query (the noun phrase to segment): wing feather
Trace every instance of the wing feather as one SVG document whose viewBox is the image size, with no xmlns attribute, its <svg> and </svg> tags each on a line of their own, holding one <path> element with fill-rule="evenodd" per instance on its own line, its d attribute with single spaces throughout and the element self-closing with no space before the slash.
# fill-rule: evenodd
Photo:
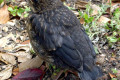
<svg viewBox="0 0 120 80">
<path fill-rule="evenodd" d="M 73 41 L 70 36 L 70 34 L 66 31 L 65 31 L 64 27 L 50 24 L 43 20 L 42 21 L 44 22 L 40 22 L 39 19 L 40 18 L 42 17 L 38 16 L 34 18 L 32 22 L 32 28 L 31 30 L 35 32 L 37 37 L 36 41 L 37 40 L 40 44 L 40 47 L 41 45 L 44 51 L 45 49 L 45 52 L 52 52 L 53 55 L 58 55 L 56 56 L 62 60 L 60 61 L 62 61 L 68 65 L 74 68 L 76 68 L 76 69 L 81 67 L 83 63 L 83 61 L 81 53 L 77 50 Z"/>
</svg>

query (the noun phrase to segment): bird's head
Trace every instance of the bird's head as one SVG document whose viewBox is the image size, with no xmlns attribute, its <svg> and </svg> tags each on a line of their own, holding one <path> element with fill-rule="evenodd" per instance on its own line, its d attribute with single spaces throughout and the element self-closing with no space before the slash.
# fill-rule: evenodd
<svg viewBox="0 0 120 80">
<path fill-rule="evenodd" d="M 60 4 L 61 4 L 61 0 L 27 0 L 29 4 L 29 5 L 31 8 L 33 12 L 40 12 L 48 10 L 54 8 Z"/>
</svg>

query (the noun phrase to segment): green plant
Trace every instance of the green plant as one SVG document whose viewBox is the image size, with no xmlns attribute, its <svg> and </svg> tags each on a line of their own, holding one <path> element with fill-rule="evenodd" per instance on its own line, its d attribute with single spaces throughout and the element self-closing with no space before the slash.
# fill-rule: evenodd
<svg viewBox="0 0 120 80">
<path fill-rule="evenodd" d="M 3 1 L 5 0 L 0 0 L 0 5 Z"/>
<path fill-rule="evenodd" d="M 31 54 L 35 54 L 35 50 L 34 52 L 33 48 L 31 48 L 30 51 Z"/>
<path fill-rule="evenodd" d="M 94 46 L 94 51 L 95 49 L 96 54 L 99 54 L 98 49 L 98 47 Z"/>
<path fill-rule="evenodd" d="M 114 74 L 118 73 L 118 71 L 115 67 L 115 69 L 111 69 Z"/>
<path fill-rule="evenodd" d="M 24 7 L 26 8 L 19 8 L 18 6 L 14 6 L 14 8 L 10 7 L 8 7 L 8 9 L 13 16 L 17 16 L 21 17 L 23 15 L 25 17 L 29 16 L 28 15 L 28 13 L 26 12 L 30 11 L 30 8 L 26 6 Z"/>
<path fill-rule="evenodd" d="M 107 33 L 106 36 L 106 40 L 107 40 L 110 47 L 113 47 L 111 46 L 115 44 L 113 43 L 116 43 L 120 41 L 120 8 L 118 8 L 114 11 L 113 15 L 111 12 L 110 15 L 112 15 L 111 19 L 111 21 L 105 24 L 103 22 L 103 26 L 98 25 L 97 22 L 100 17 L 104 14 L 105 14 L 107 9 L 110 8 L 111 8 L 111 4 L 107 5 L 104 4 L 100 5 L 101 10 L 97 12 L 99 13 L 98 14 L 94 16 L 91 16 L 93 10 L 91 8 L 89 4 L 86 6 L 86 10 L 84 12 L 80 11 L 79 12 L 79 16 L 80 14 L 79 18 L 83 18 L 84 20 L 84 24 L 83 24 L 85 29 L 91 40 L 95 39 L 96 38 L 100 36 L 98 35 L 100 35 L 104 32 L 102 31 L 103 29 L 105 34 L 105 32 Z M 104 36 L 103 34 L 102 36 Z"/>
<path fill-rule="evenodd" d="M 117 74 L 118 72 L 118 70 L 116 68 L 112 69 L 114 68 L 111 69 L 114 74 Z M 110 80 L 117 80 L 117 78 L 113 78 Z"/>
<path fill-rule="evenodd" d="M 119 79 L 113 78 L 110 80 L 117 80 Z"/>
<path fill-rule="evenodd" d="M 114 11 L 113 16 L 111 19 L 111 22 L 106 24 L 105 27 L 105 28 L 111 32 L 111 34 L 106 36 L 107 39 L 110 45 L 111 44 L 112 45 L 114 43 L 120 41 L 120 9 L 118 8 Z"/>
</svg>

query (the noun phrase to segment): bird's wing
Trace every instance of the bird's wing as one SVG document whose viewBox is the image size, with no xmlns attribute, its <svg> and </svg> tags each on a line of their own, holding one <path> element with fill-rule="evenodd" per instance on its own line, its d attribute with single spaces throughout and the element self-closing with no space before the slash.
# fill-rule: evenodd
<svg viewBox="0 0 120 80">
<path fill-rule="evenodd" d="M 77 69 L 81 67 L 82 65 L 83 60 L 81 55 L 79 51 L 75 48 L 75 45 L 68 32 L 66 31 L 65 31 L 64 27 L 60 26 L 56 26 L 55 24 L 50 24 L 45 21 L 44 18 L 39 17 L 41 16 L 33 16 L 32 18 L 31 16 L 31 20 L 30 18 L 32 25 L 31 23 L 32 30 L 36 33 L 37 37 L 38 37 L 40 38 L 36 38 L 40 41 L 40 44 L 44 50 L 48 52 L 49 54 L 49 52 L 53 52 L 54 54 L 52 55 L 56 55 L 58 57 L 64 62 L 68 65 Z M 42 19 L 44 20 L 41 20 Z"/>
</svg>

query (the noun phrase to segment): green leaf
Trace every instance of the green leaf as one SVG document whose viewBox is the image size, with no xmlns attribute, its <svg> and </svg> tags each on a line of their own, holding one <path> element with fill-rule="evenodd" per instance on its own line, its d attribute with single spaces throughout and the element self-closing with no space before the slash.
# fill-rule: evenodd
<svg viewBox="0 0 120 80">
<path fill-rule="evenodd" d="M 25 6 L 25 11 L 28 12 L 30 11 L 30 7 Z"/>
<path fill-rule="evenodd" d="M 23 8 L 19 8 L 17 11 L 17 15 L 20 16 L 22 16 L 22 14 L 24 11 L 24 9 Z"/>
<path fill-rule="evenodd" d="M 20 18 L 22 15 L 23 14 L 18 11 L 17 14 Z"/>
<path fill-rule="evenodd" d="M 27 13 L 25 14 L 24 15 L 25 18 L 28 17 L 29 14 Z"/>
<path fill-rule="evenodd" d="M 98 49 L 95 45 L 94 47 L 96 54 L 100 53 L 98 51 Z"/>
<path fill-rule="evenodd" d="M 4 0 L 0 0 L 0 5 L 3 1 Z"/>
<path fill-rule="evenodd" d="M 88 16 L 85 12 L 84 16 L 85 20 L 88 20 Z"/>
<path fill-rule="evenodd" d="M 25 10 L 23 8 L 19 8 L 19 10 L 22 14 Z"/>
<path fill-rule="evenodd" d="M 116 36 L 117 34 L 117 32 L 113 32 L 113 36 Z"/>
<path fill-rule="evenodd" d="M 56 72 L 60 72 L 60 69 L 57 69 Z"/>
<path fill-rule="evenodd" d="M 58 74 L 54 73 L 52 74 L 56 76 Z"/>
<path fill-rule="evenodd" d="M 53 69 L 56 69 L 56 66 L 53 66 Z"/>
<path fill-rule="evenodd" d="M 112 78 L 111 80 L 118 80 L 116 78 Z"/>
<path fill-rule="evenodd" d="M 113 14 L 115 17 L 119 17 L 120 15 L 120 9 L 118 7 Z"/>
<path fill-rule="evenodd" d="M 89 23 L 88 18 L 88 16 L 85 12 L 84 16 L 85 22 L 88 23 Z"/>
<path fill-rule="evenodd" d="M 84 16 L 83 15 L 83 14 L 80 10 L 79 13 L 80 17 Z"/>
<path fill-rule="evenodd" d="M 110 36 L 112 37 L 107 37 L 107 38 L 110 42 L 114 42 L 113 43 L 118 41 L 119 40 L 115 37 L 114 37 Z"/>
<path fill-rule="evenodd" d="M 89 20 L 89 22 L 92 22 L 94 18 L 95 17 L 90 17 Z"/>
<path fill-rule="evenodd" d="M 8 7 L 9 12 L 10 11 L 13 11 L 13 8 L 12 7 Z"/>
<path fill-rule="evenodd" d="M 119 72 L 115 69 L 117 68 L 113 69 L 112 70 L 113 73 L 117 73 Z"/>
<path fill-rule="evenodd" d="M 10 13 L 14 16 L 16 16 L 16 11 L 14 10 Z"/>
<path fill-rule="evenodd" d="M 18 9 L 18 6 L 14 6 L 14 9 Z"/>
</svg>

